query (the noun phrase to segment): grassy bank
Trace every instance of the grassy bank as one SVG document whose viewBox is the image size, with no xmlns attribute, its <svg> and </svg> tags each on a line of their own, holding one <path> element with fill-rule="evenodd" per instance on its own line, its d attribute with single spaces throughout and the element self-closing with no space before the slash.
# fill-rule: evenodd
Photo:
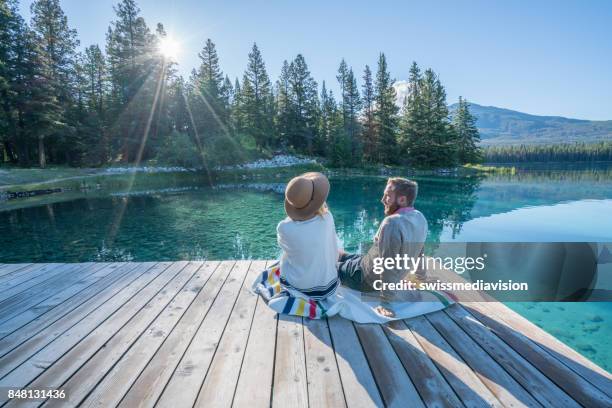
<svg viewBox="0 0 612 408">
<path fill-rule="evenodd" d="M 104 169 L 88 168 L 58 167 L 51 167 L 43 169 L 39 168 L 26 168 L 0 167 L 0 188 L 21 185 L 25 185 L 35 183 L 37 184 L 52 183 L 59 180 L 66 180 L 80 178 L 85 178 L 97 175 L 104 171 Z"/>
<path fill-rule="evenodd" d="M 0 168 L 0 191 L 30 191 L 38 189 L 49 189 L 59 187 L 77 188 L 86 189 L 95 187 L 104 181 L 113 180 L 129 180 L 134 173 L 124 172 L 110 172 L 105 169 L 52 167 L 44 169 L 35 168 L 31 169 L 13 168 Z M 136 174 L 148 176 L 152 178 L 162 178 L 168 175 L 182 175 L 203 180 L 205 184 L 209 181 L 218 182 L 237 181 L 251 179 L 284 179 L 307 171 L 328 171 L 325 167 L 319 164 L 306 164 L 275 168 L 245 169 L 238 169 L 220 170 L 207 172 L 202 169 L 191 171 L 163 171 L 137 172 Z"/>
<path fill-rule="evenodd" d="M 215 183 L 235 181 L 273 179 L 285 180 L 303 172 L 314 171 L 320 171 L 332 176 L 357 176 L 361 175 L 396 176 L 427 176 L 431 175 L 450 176 L 467 176 L 487 173 L 506 174 L 515 174 L 516 168 L 510 167 L 472 165 L 450 168 L 424 169 L 415 169 L 402 166 L 370 165 L 343 168 L 329 167 L 319 163 L 312 163 L 280 167 L 256 168 L 240 168 L 206 171 L 202 169 L 184 172 L 194 177 Z M 58 188 L 84 189 L 95 188 L 105 181 L 110 179 L 123 180 L 128 179 L 131 173 L 119 172 L 114 172 L 112 167 L 96 168 L 51 167 L 43 169 L 37 168 L 19 168 L 1 167 L 0 172 L 0 191 L 30 191 L 40 189 Z M 176 169 L 160 167 L 145 173 L 152 175 L 182 173 Z"/>
</svg>

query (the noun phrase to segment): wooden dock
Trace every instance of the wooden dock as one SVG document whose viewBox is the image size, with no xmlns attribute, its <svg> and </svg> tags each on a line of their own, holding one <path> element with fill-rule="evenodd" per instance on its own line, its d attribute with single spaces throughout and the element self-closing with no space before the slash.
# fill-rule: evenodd
<svg viewBox="0 0 612 408">
<path fill-rule="evenodd" d="M 0 264 L 0 406 L 11 406 L 188 407 L 267 407 L 363 407 L 380 406 L 403 407 L 612 407 L 612 375 L 500 303 L 461 303 L 439 312 L 389 325 L 358 324 L 339 318 L 312 320 L 276 315 L 248 290 L 255 275 L 265 267 L 267 261 L 178 262 L 50 264 Z M 17 389 L 65 391 L 66 399 L 8 399 L 8 391 Z"/>
</svg>

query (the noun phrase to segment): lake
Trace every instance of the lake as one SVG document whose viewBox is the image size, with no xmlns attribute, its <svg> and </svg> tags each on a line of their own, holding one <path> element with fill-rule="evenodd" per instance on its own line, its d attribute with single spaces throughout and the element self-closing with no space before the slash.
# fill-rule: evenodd
<svg viewBox="0 0 612 408">
<path fill-rule="evenodd" d="M 116 176 L 89 182 L 88 188 L 75 188 L 69 192 L 40 197 L 0 202 L 0 262 L 57 262 L 231 259 L 271 259 L 278 255 L 275 227 L 284 216 L 282 191 L 287 178 L 271 178 L 222 183 L 211 188 L 203 177 L 190 174 L 138 174 L 134 176 Z M 429 224 L 428 243 L 480 241 L 558 241 L 612 242 L 612 166 L 604 164 L 596 166 L 567 168 L 534 166 L 517 170 L 514 174 L 495 174 L 463 176 L 413 176 L 419 183 L 419 196 L 415 206 L 425 214 Z M 612 370 L 612 303 L 517 303 L 507 303 L 512 308 L 608 370 Z M 370 242 L 384 214 L 380 201 L 386 176 L 332 175 L 329 205 L 334 216 L 338 233 L 347 251 L 359 251 Z"/>
</svg>

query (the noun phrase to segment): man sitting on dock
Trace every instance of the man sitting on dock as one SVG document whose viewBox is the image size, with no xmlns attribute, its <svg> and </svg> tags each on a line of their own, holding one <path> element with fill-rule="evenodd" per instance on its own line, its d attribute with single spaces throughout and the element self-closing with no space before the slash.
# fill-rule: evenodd
<svg viewBox="0 0 612 408">
<path fill-rule="evenodd" d="M 415 258 L 421 256 L 428 229 L 427 222 L 423 214 L 413 207 L 418 191 L 417 182 L 403 178 L 396 177 L 388 179 L 381 202 L 384 206 L 385 217 L 381 223 L 373 241 L 373 246 L 365 256 L 341 252 L 337 265 L 338 273 L 342 283 L 350 288 L 362 291 L 373 291 L 373 281 L 381 279 L 385 282 L 399 282 L 407 277 L 406 269 L 387 268 L 380 274 L 374 272 L 373 260 L 378 257 L 383 259 L 401 257 Z M 378 312 L 386 316 L 393 316 L 393 312 L 387 308 L 379 307 Z M 417 274 L 420 278 L 424 278 L 422 271 L 409 271 Z"/>
</svg>

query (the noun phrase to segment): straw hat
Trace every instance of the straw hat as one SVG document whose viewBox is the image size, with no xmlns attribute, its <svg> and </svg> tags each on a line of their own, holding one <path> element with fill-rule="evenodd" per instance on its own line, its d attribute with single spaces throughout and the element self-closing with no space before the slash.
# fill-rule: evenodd
<svg viewBox="0 0 612 408">
<path fill-rule="evenodd" d="M 330 185 L 326 176 L 318 172 L 308 172 L 292 179 L 288 184 L 285 191 L 285 199 L 284 204 L 287 215 L 294 221 L 301 221 L 309 219 L 316 213 L 325 202 L 329 193 Z"/>
</svg>

